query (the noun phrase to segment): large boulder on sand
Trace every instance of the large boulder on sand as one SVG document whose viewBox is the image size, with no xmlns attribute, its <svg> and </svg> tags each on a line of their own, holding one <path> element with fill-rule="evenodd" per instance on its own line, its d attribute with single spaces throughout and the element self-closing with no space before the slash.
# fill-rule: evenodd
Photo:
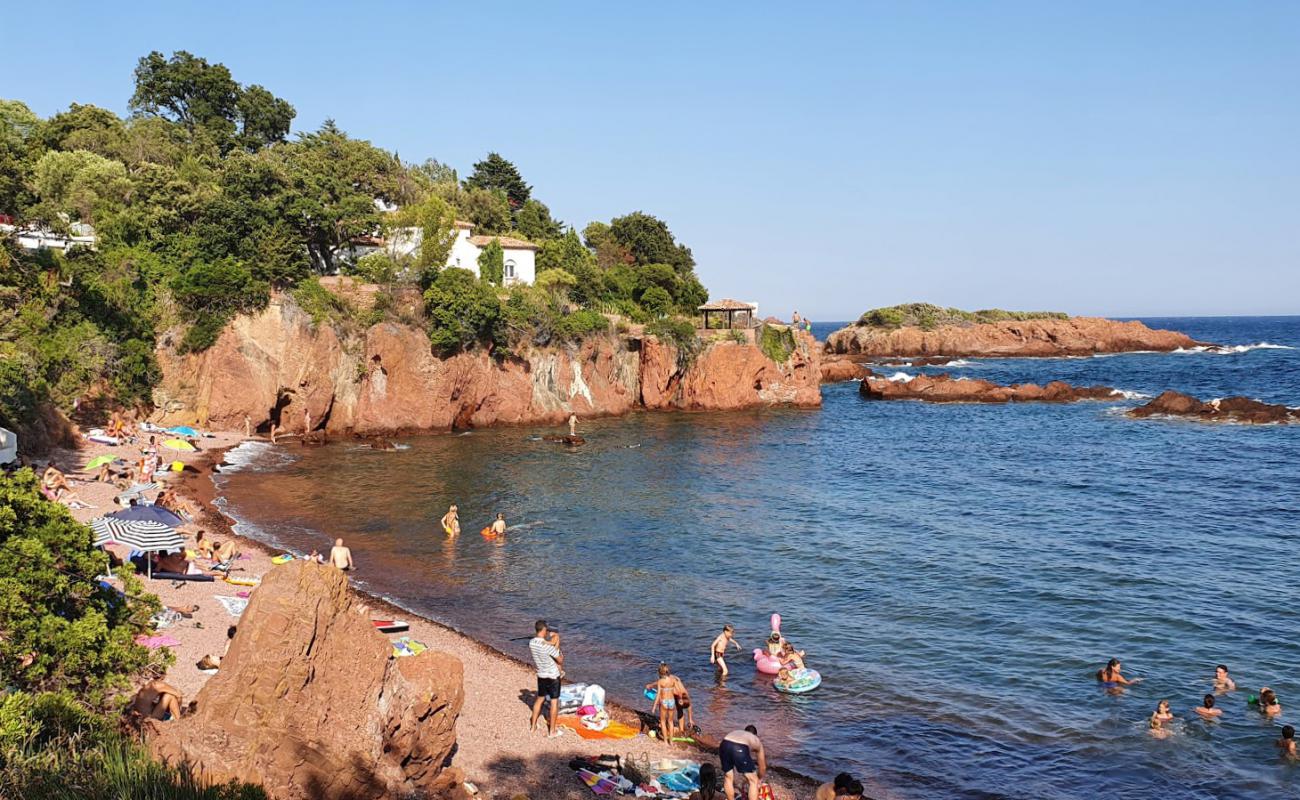
<svg viewBox="0 0 1300 800">
<path fill-rule="evenodd" d="M 275 800 L 364 800 L 388 797 L 463 797 L 459 771 L 444 766 L 455 746 L 455 724 L 463 703 L 462 663 L 448 654 L 426 652 L 414 657 L 393 658 L 391 644 L 375 630 L 364 607 L 354 602 L 343 573 L 327 565 L 297 561 L 271 569 L 253 595 L 218 673 L 198 692 L 195 714 L 159 726 L 148 744 L 155 755 L 172 763 L 188 763 L 202 779 L 216 781 L 234 779 L 261 784 Z"/>
</svg>

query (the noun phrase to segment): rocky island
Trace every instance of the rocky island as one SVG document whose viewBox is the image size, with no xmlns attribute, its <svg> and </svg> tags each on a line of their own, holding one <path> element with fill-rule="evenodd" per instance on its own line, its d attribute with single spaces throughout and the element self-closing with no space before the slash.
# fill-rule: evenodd
<svg viewBox="0 0 1300 800">
<path fill-rule="evenodd" d="M 915 303 L 867 311 L 858 321 L 829 335 L 824 348 L 828 355 L 861 355 L 877 357 L 1056 357 L 1144 351 L 1165 352 L 1204 345 L 1179 332 L 1152 329 L 1138 321 L 1123 321 L 1086 317 L 1072 317 L 1060 312 L 1012 312 L 993 310 L 970 312 L 920 303 Z"/>
<path fill-rule="evenodd" d="M 859 391 L 863 398 L 878 400 L 918 400 L 948 403 L 1073 402 L 1084 400 L 1113 400 L 1122 396 L 1117 390 L 1106 386 L 1076 387 L 1062 381 L 1053 381 L 1041 386 L 1030 383 L 1005 386 L 981 379 L 953 378 L 949 373 L 934 375 L 919 375 L 908 380 L 898 380 L 869 376 L 862 381 Z"/>
<path fill-rule="evenodd" d="M 1128 415 L 1134 418 L 1177 417 L 1206 422 L 1224 423 L 1273 424 L 1300 423 L 1300 409 L 1290 408 L 1284 405 L 1267 403 L 1240 395 L 1204 402 L 1194 397 L 1174 391 L 1166 391 L 1146 404 L 1128 411 Z"/>
</svg>

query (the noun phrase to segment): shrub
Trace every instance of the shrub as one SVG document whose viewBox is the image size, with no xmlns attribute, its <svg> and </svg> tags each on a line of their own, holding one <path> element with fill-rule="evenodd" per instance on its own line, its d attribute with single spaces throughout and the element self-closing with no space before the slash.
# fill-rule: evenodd
<svg viewBox="0 0 1300 800">
<path fill-rule="evenodd" d="M 313 278 L 302 282 L 293 290 L 292 295 L 299 307 L 311 316 L 314 325 L 318 326 L 324 323 L 334 323 L 350 318 L 353 309 L 345 300 L 321 285 L 318 279 Z"/>
<path fill-rule="evenodd" d="M 955 308 L 945 308 L 925 303 L 913 303 L 874 309 L 863 314 L 858 324 L 871 327 L 898 328 L 904 326 L 915 326 L 927 330 L 946 325 L 964 325 L 1013 320 L 1021 321 L 1039 319 L 1068 319 L 1068 315 L 1062 312 L 1015 312 L 998 309 L 989 309 L 971 312 Z"/>
<path fill-rule="evenodd" d="M 484 247 L 477 260 L 480 278 L 486 282 L 498 286 L 502 285 L 504 280 L 504 254 L 499 240 L 494 238 Z"/>
<path fill-rule="evenodd" d="M 703 343 L 696 333 L 695 325 L 687 320 L 664 318 L 655 321 L 646 326 L 645 332 L 675 347 L 677 354 L 677 364 L 679 369 L 683 370 L 690 366 L 703 348 Z"/>
<path fill-rule="evenodd" d="M 664 316 L 672 310 L 673 304 L 672 298 L 668 291 L 658 285 L 650 287 L 643 292 L 640 304 L 647 314 L 658 317 Z"/>
<path fill-rule="evenodd" d="M 429 334 L 432 347 L 438 354 L 449 355 L 467 349 L 477 343 L 490 345 L 494 342 L 502 316 L 501 304 L 492 288 L 477 279 L 471 271 L 457 268 L 448 268 L 439 273 L 425 294 L 426 311 L 429 317 Z"/>
<path fill-rule="evenodd" d="M 556 326 L 556 334 L 558 338 L 568 341 L 579 341 L 589 336 L 600 333 L 606 333 L 609 329 L 609 320 L 602 314 L 594 310 L 584 309 L 560 317 Z"/>
<path fill-rule="evenodd" d="M 201 352 L 214 345 L 231 316 L 226 313 L 209 313 L 205 312 L 199 314 L 191 326 L 186 331 L 178 347 L 179 353 Z"/>
<path fill-rule="evenodd" d="M 779 327 L 765 324 L 760 328 L 759 345 L 766 357 L 779 364 L 784 363 L 794 351 L 796 346 L 794 334 L 790 328 L 783 326 Z"/>
</svg>

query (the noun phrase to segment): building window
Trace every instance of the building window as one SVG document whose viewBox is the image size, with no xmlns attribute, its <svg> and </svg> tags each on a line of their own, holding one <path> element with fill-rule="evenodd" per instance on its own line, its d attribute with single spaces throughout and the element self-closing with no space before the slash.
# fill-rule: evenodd
<svg viewBox="0 0 1300 800">
<path fill-rule="evenodd" d="M 511 260 L 506 260 L 504 263 L 504 277 L 507 279 L 515 279 L 515 263 Z"/>
</svg>

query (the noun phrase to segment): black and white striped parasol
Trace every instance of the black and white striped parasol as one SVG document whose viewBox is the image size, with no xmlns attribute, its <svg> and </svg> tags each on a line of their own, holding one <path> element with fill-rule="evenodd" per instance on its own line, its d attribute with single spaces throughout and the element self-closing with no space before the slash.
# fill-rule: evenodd
<svg viewBox="0 0 1300 800">
<path fill-rule="evenodd" d="M 172 550 L 184 548 L 185 540 L 174 528 L 155 521 L 147 520 L 125 520 L 108 517 L 101 517 L 91 521 L 90 526 L 95 535 L 94 545 L 99 546 L 109 543 L 123 544 L 144 551 Z"/>
</svg>

